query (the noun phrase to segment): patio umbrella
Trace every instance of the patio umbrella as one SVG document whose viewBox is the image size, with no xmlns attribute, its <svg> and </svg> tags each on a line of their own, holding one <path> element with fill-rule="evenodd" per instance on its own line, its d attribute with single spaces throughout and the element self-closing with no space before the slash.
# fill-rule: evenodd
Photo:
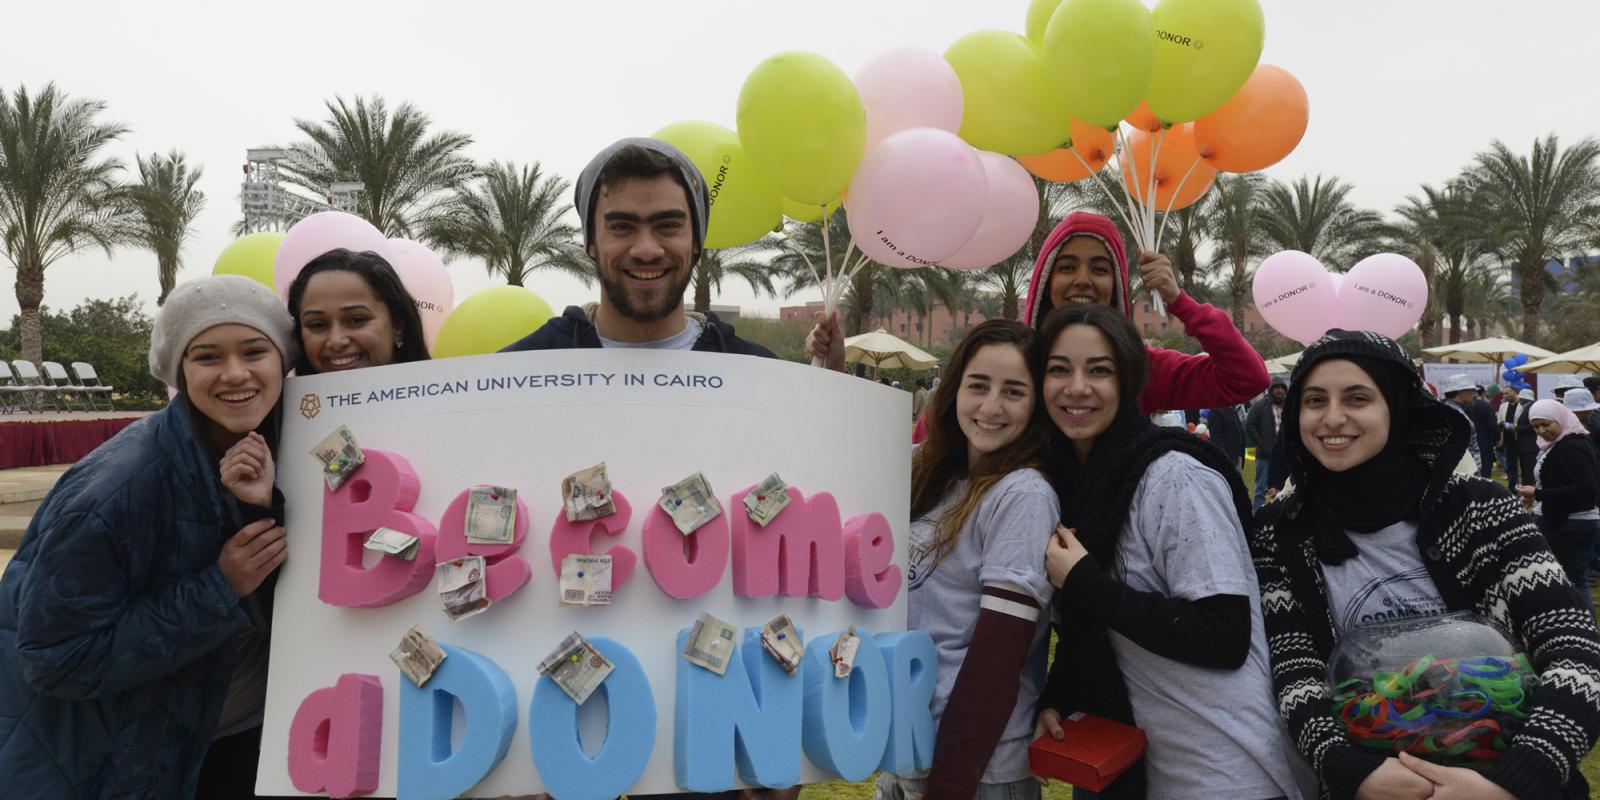
<svg viewBox="0 0 1600 800">
<path fill-rule="evenodd" d="M 1518 353 L 1525 353 L 1532 359 L 1546 359 L 1556 354 L 1551 351 L 1506 337 L 1490 337 L 1469 342 L 1426 348 L 1422 352 L 1463 362 L 1486 362 L 1498 365 Z"/>
<path fill-rule="evenodd" d="M 1266 360 L 1265 363 L 1269 375 L 1287 373 L 1291 372 L 1293 368 L 1299 361 L 1303 351 L 1298 352 Z"/>
<path fill-rule="evenodd" d="M 847 363 L 861 362 L 876 369 L 904 368 L 909 369 L 928 369 L 936 367 L 938 363 L 936 358 L 880 328 L 872 333 L 863 334 L 845 339 Z"/>
<path fill-rule="evenodd" d="M 1572 373 L 1585 372 L 1600 373 L 1600 342 L 1531 362 L 1518 368 L 1521 372 L 1538 373 Z"/>
</svg>

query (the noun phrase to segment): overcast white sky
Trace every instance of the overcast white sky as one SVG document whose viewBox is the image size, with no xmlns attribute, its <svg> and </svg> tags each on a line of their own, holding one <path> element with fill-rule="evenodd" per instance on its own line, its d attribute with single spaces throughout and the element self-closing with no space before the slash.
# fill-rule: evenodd
<svg viewBox="0 0 1600 800">
<path fill-rule="evenodd" d="M 11 3 L 5 11 L 6 45 L 0 52 L 0 89 L 53 82 L 74 95 L 106 100 L 109 118 L 133 129 L 113 150 L 129 164 L 133 153 L 181 149 L 207 170 L 201 185 L 210 202 L 184 255 L 182 278 L 207 274 L 238 216 L 238 187 L 246 148 L 295 141 L 294 117 L 322 119 L 325 99 L 359 94 L 415 103 L 441 127 L 472 134 L 472 158 L 539 162 L 570 179 L 606 143 L 683 119 L 707 119 L 733 127 L 737 95 L 745 75 L 761 58 L 789 48 L 819 51 L 850 73 L 879 51 L 910 44 L 941 52 L 960 35 L 987 27 L 1022 31 L 1027 0 L 751 0 L 426 2 L 408 1 L 140 2 Z M 1495 137 L 1526 153 L 1535 137 L 1554 131 L 1567 141 L 1600 134 L 1600 2 L 1574 0 L 1262 0 L 1268 23 L 1263 61 L 1286 67 L 1306 85 L 1312 108 L 1310 129 L 1296 152 L 1268 173 L 1283 180 L 1318 172 L 1353 182 L 1355 202 L 1387 211 L 1423 183 L 1446 181 Z M 153 309 L 158 290 L 154 257 L 129 248 L 107 258 L 97 250 L 67 258 L 47 272 L 46 305 L 67 309 L 86 298 L 138 294 Z M 568 279 L 539 276 L 530 284 L 557 308 L 597 294 Z M 717 300 L 773 312 L 780 305 L 821 298 L 817 293 L 754 301 L 747 287 L 729 283 Z M 480 263 L 458 260 L 450 266 L 458 300 L 491 283 Z M 18 310 L 7 265 L 0 320 Z"/>
</svg>

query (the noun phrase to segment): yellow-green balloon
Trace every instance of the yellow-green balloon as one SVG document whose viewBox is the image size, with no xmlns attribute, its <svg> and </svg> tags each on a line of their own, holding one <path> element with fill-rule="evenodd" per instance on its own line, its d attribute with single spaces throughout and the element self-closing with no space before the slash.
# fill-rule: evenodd
<svg viewBox="0 0 1600 800">
<path fill-rule="evenodd" d="M 1013 156 L 1039 154 L 1059 148 L 1069 137 L 1071 112 L 1046 75 L 1043 58 L 1025 37 L 1008 31 L 986 30 L 967 34 L 951 45 L 944 55 L 957 74 L 963 90 L 964 110 L 960 136 L 975 148 Z"/>
<path fill-rule="evenodd" d="M 653 134 L 653 138 L 670 143 L 682 150 L 699 169 L 708 186 L 710 198 L 709 224 L 704 246 L 713 249 L 732 247 L 758 239 L 781 223 L 782 197 L 748 155 L 733 131 L 711 122 L 687 121 L 667 125 Z"/>
<path fill-rule="evenodd" d="M 803 202 L 825 203 L 838 197 L 849 184 L 865 148 L 866 119 L 859 95 L 849 76 L 821 55 L 793 50 L 775 55 L 759 63 L 744 82 L 737 103 L 738 138 L 747 152 L 782 195 Z"/>
<path fill-rule="evenodd" d="M 1044 35 L 1043 53 L 1050 76 L 1075 118 L 1106 129 L 1114 126 L 1137 106 L 1149 85 L 1155 57 L 1155 44 L 1150 15 L 1140 0 L 1066 0 L 1055 10 Z"/>
<path fill-rule="evenodd" d="M 1258 65 L 1264 39 L 1264 18 L 1258 0 L 1161 0 L 1151 13 L 1156 38 L 1154 70 L 1146 98 L 1155 117 L 1168 124 L 1193 121 L 1220 107 L 1242 87 Z"/>
<path fill-rule="evenodd" d="M 1037 47 L 1042 47 L 1044 41 L 1045 31 L 1050 19 L 1057 7 L 1061 4 L 1062 0 L 1031 0 L 1027 10 L 1025 28 L 1027 38 Z"/>
<path fill-rule="evenodd" d="M 274 289 L 274 257 L 284 237 L 283 232 L 257 232 L 237 239 L 221 252 L 214 263 L 213 275 L 233 274 L 250 278 L 270 289 Z"/>
<path fill-rule="evenodd" d="M 829 203 L 825 207 L 821 204 L 801 203 L 789 198 L 782 198 L 782 215 L 798 222 L 816 222 L 836 212 L 840 205 L 842 198 L 837 199 Z"/>
<path fill-rule="evenodd" d="M 431 351 L 434 358 L 440 358 L 493 353 L 536 330 L 554 315 L 550 307 L 536 292 L 520 286 L 505 285 L 486 288 L 471 295 L 452 310 L 440 329 Z"/>
</svg>

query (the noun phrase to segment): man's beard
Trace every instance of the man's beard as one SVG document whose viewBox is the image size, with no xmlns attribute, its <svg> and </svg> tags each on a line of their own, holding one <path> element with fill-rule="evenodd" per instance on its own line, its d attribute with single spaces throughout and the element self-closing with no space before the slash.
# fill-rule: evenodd
<svg viewBox="0 0 1600 800">
<path fill-rule="evenodd" d="M 636 304 L 621 280 L 622 267 L 618 265 L 609 270 L 603 269 L 597 270 L 604 294 L 610 303 L 623 317 L 637 322 L 648 323 L 660 321 L 675 312 L 682 305 L 685 292 L 692 278 L 692 271 L 680 269 L 673 259 L 666 259 L 672 271 L 682 273 L 682 278 L 664 291 L 660 301 L 652 306 Z"/>
</svg>

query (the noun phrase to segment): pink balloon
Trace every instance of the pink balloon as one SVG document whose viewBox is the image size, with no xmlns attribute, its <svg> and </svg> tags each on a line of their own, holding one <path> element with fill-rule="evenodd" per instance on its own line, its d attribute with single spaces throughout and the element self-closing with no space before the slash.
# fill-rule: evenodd
<svg viewBox="0 0 1600 800">
<path fill-rule="evenodd" d="M 1028 241 L 1032 234 L 1039 214 L 1039 200 L 1036 187 L 1029 172 L 1012 158 L 997 153 L 980 151 L 979 157 L 985 171 L 987 183 L 986 208 L 978 229 L 971 239 L 955 254 L 939 262 L 941 266 L 959 269 L 977 269 L 991 266 L 1011 256 Z"/>
<path fill-rule="evenodd" d="M 388 239 L 379 252 L 395 269 L 403 284 L 414 300 L 423 324 L 424 336 L 430 352 L 441 327 L 453 306 L 453 286 L 445 266 L 439 256 L 421 243 L 405 239 Z"/>
<path fill-rule="evenodd" d="M 930 127 L 957 133 L 962 123 L 964 102 L 961 84 L 956 72 L 941 55 L 921 48 L 909 47 L 887 51 L 873 58 L 860 68 L 853 79 L 865 111 L 867 124 L 866 149 L 870 148 L 892 133 L 915 127 Z"/>
<path fill-rule="evenodd" d="M 275 286 L 280 297 L 286 301 L 290 285 L 307 262 L 332 249 L 344 248 L 356 251 L 379 251 L 386 241 L 382 233 L 364 219 L 344 212 L 323 211 L 301 219 L 286 232 L 274 259 Z"/>
<path fill-rule="evenodd" d="M 1290 250 L 1277 253 L 1264 260 L 1257 269 L 1253 280 L 1252 291 L 1255 304 L 1265 321 L 1277 331 L 1290 339 L 1309 345 L 1335 325 L 1337 296 L 1328 272 L 1315 258 L 1304 252 Z"/>
<path fill-rule="evenodd" d="M 1338 292 L 1338 326 L 1350 330 L 1370 330 L 1398 340 L 1418 322 L 1426 305 L 1429 293 L 1427 282 L 1420 268 L 1409 258 L 1394 253 L 1382 253 L 1363 259 L 1348 272 Z"/>
<path fill-rule="evenodd" d="M 983 218 L 987 195 L 985 171 L 976 151 L 953 133 L 933 128 L 914 128 L 892 134 L 867 151 L 850 184 L 847 221 L 856 245 L 873 260 L 890 266 L 911 268 L 932 265 L 955 254 L 974 236 Z"/>
</svg>

